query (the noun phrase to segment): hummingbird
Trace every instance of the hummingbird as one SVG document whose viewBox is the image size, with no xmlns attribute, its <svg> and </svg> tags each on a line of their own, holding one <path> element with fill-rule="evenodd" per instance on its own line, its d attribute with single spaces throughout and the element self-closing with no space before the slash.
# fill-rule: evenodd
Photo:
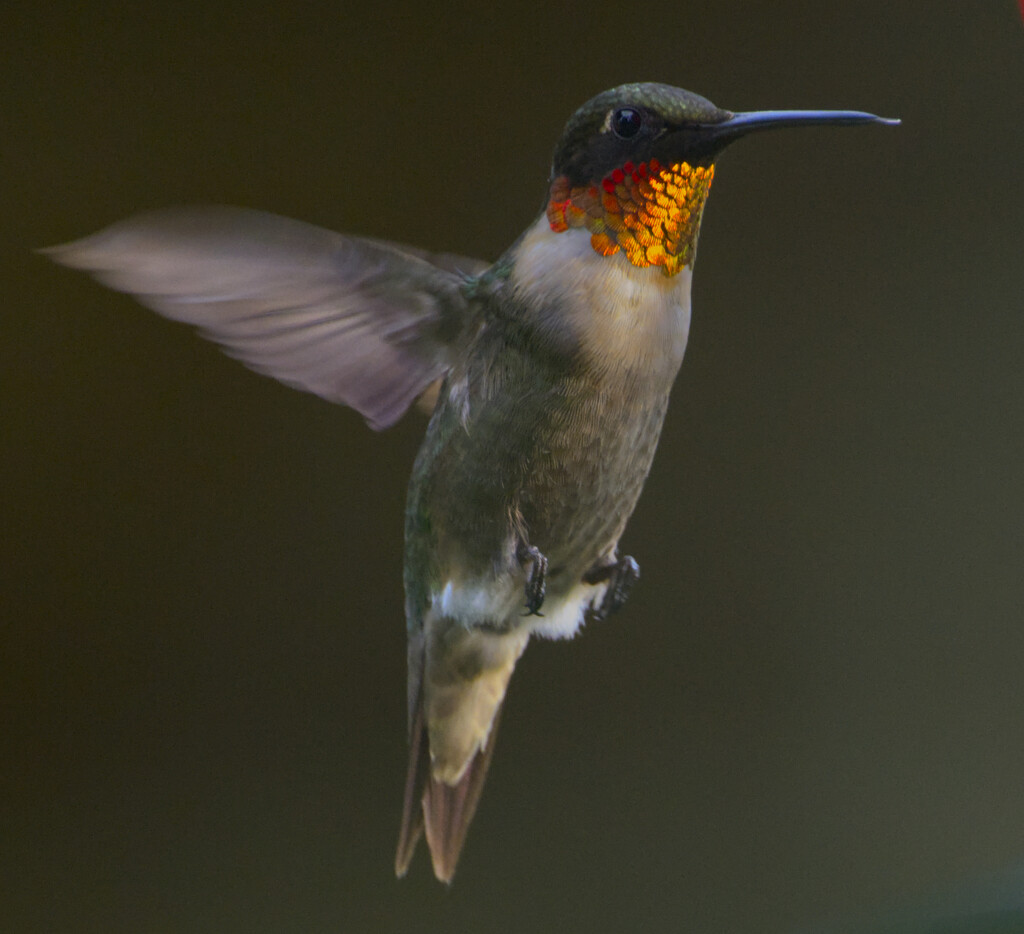
<svg viewBox="0 0 1024 934">
<path fill-rule="evenodd" d="M 230 207 L 179 208 L 138 215 L 83 239 L 43 251 L 64 266 L 80 269 L 172 320 L 186 322 L 253 370 L 357 410 L 376 431 L 394 424 L 416 401 L 428 400 L 431 416 L 409 483 L 405 524 L 404 587 L 407 634 L 409 759 L 395 869 L 405 876 L 420 837 L 425 836 L 437 879 L 450 883 L 491 762 L 500 714 L 512 672 L 532 636 L 563 639 L 621 609 L 639 578 L 639 564 L 617 547 L 649 471 L 689 333 L 691 279 L 701 221 L 719 153 L 733 141 L 768 128 L 900 122 L 857 111 L 784 111 L 730 112 L 689 91 L 658 83 L 629 83 L 599 94 L 573 113 L 557 143 L 539 216 L 494 263 L 337 233 L 267 213 Z"/>
</svg>

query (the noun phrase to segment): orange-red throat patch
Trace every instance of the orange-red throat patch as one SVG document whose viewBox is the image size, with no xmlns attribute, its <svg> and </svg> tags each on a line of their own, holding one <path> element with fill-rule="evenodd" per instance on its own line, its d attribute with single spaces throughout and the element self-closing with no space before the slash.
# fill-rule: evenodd
<svg viewBox="0 0 1024 934">
<path fill-rule="evenodd" d="M 665 167 L 652 159 L 638 165 L 628 162 L 603 179 L 600 185 L 571 186 L 566 176 L 558 176 L 551 185 L 546 214 L 552 231 L 560 232 L 584 226 L 591 234 L 591 244 L 599 254 L 608 256 L 622 250 L 631 263 L 639 267 L 661 266 L 664 275 L 671 276 L 693 263 L 702 212 L 714 174 L 714 166 L 692 166 L 685 162 Z"/>
</svg>

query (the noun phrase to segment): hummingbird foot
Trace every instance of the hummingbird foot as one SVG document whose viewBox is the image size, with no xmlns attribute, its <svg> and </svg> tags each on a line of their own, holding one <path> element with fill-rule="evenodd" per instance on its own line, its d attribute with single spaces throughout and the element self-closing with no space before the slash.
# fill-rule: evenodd
<svg viewBox="0 0 1024 934">
<path fill-rule="evenodd" d="M 544 616 L 540 611 L 545 599 L 548 559 L 534 546 L 520 545 L 517 557 L 524 566 L 529 562 L 530 570 L 525 586 L 526 606 L 527 613 L 523 615 Z"/>
<path fill-rule="evenodd" d="M 607 581 L 608 585 L 603 599 L 600 605 L 591 609 L 588 615 L 590 620 L 601 622 L 624 605 L 640 576 L 639 566 L 631 556 L 623 556 L 614 563 L 594 566 L 583 577 L 583 582 L 590 584 L 597 584 Z"/>
</svg>

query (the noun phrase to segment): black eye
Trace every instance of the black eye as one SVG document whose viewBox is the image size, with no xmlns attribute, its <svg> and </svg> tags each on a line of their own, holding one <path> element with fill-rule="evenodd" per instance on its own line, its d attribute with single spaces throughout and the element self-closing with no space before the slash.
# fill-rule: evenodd
<svg viewBox="0 0 1024 934">
<path fill-rule="evenodd" d="M 639 131 L 643 122 L 642 115 L 637 110 L 630 108 L 622 108 L 615 111 L 611 116 L 610 126 L 614 133 L 621 138 L 628 139 L 636 135 Z"/>
</svg>

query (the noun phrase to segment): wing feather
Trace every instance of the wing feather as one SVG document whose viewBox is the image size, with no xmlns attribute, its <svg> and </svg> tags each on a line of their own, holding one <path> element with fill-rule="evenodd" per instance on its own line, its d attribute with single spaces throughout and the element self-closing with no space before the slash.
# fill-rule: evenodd
<svg viewBox="0 0 1024 934">
<path fill-rule="evenodd" d="M 350 237 L 272 214 L 230 207 L 177 208 L 136 216 L 76 242 L 41 251 L 60 264 L 86 271 L 108 287 L 133 295 L 142 304 L 171 319 L 195 326 L 200 333 L 251 369 L 359 411 L 376 430 L 392 425 L 418 396 L 449 369 L 473 326 L 474 309 L 464 289 L 468 278 L 486 268 L 487 263 L 447 254 L 433 254 L 380 241 Z"/>
</svg>

